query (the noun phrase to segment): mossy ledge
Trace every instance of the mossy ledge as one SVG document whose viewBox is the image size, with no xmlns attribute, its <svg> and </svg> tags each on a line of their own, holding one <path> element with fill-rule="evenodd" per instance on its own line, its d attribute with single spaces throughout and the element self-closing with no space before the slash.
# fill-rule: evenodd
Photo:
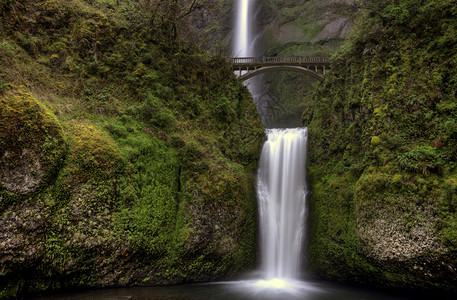
<svg viewBox="0 0 457 300">
<path fill-rule="evenodd" d="M 0 238 L 0 298 L 11 298 L 34 294 L 48 293 L 70 288 L 108 287 L 171 284 L 228 279 L 254 266 L 256 251 L 256 203 L 253 185 L 263 128 L 249 92 L 236 79 L 224 56 L 209 54 L 180 39 L 171 18 L 154 14 L 143 2 L 107 0 L 94 1 L 72 0 L 11 1 L 0 0 Z M 33 178 L 28 185 L 16 183 L 20 176 Z"/>
</svg>

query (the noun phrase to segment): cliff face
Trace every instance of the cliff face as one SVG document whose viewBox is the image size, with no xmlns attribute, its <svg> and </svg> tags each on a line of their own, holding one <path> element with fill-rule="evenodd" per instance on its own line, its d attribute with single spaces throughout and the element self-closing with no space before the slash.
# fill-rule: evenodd
<svg viewBox="0 0 457 300">
<path fill-rule="evenodd" d="M 352 10 L 348 8 L 348 1 L 319 1 L 315 0 L 301 1 L 271 1 L 257 0 L 259 8 L 258 18 L 259 34 L 259 41 L 257 47 L 262 55 L 273 56 L 329 56 L 342 44 L 352 24 Z M 309 107 L 311 98 L 317 84 L 316 80 L 298 73 L 290 72 L 267 73 L 261 80 L 263 92 L 255 96 L 256 104 L 266 127 L 296 127 L 302 125 L 301 113 Z"/>
<path fill-rule="evenodd" d="M 310 144 L 309 175 L 312 194 L 310 201 L 310 239 L 309 243 L 310 267 L 317 276 L 335 280 L 401 288 L 420 288 L 456 290 L 456 255 L 455 154 L 455 66 L 456 46 L 455 1 L 313 1 L 270 1 L 257 1 L 258 49 L 266 55 L 333 55 L 332 72 L 322 86 L 303 76 L 286 72 L 266 75 L 262 84 L 266 89 L 254 99 L 267 127 L 309 125 Z"/>
<path fill-rule="evenodd" d="M 206 0 L 201 2 L 205 5 L 197 5 L 194 12 L 181 20 L 179 26 L 184 38 L 195 43 L 197 43 L 202 47 L 211 52 L 221 52 L 227 55 L 231 55 L 231 42 L 233 38 L 236 13 L 236 7 L 238 0 Z"/>
<path fill-rule="evenodd" d="M 0 1 L 0 298 L 68 288 L 167 284 L 204 281 L 228 278 L 254 265 L 256 251 L 255 196 L 253 185 L 259 147 L 263 134 L 259 118 L 247 89 L 238 83 L 223 57 L 210 55 L 176 37 L 175 24 L 165 22 L 149 11 L 144 1 L 42 1 Z"/>
<path fill-rule="evenodd" d="M 262 30 L 265 32 L 263 40 L 264 49 L 272 51 L 271 47 L 277 48 L 282 46 L 283 50 L 293 45 L 286 45 L 289 43 L 303 46 L 318 43 L 323 49 L 327 43 L 327 47 L 334 48 L 329 44 L 332 40 L 341 41 L 346 37 L 351 23 L 351 15 L 349 11 L 342 9 L 346 7 L 347 1 L 343 0 L 337 1 L 323 1 L 305 0 L 287 1 L 261 0 L 257 2 L 260 7 L 260 14 L 258 23 L 262 25 Z"/>
<path fill-rule="evenodd" d="M 314 98 L 314 105 L 303 115 L 309 124 L 310 144 L 310 162 L 309 169 L 312 192 L 310 203 L 311 238 L 309 248 L 311 268 L 320 276 L 339 280 L 405 288 L 433 288 L 455 290 L 456 286 L 456 179 L 455 107 L 456 97 L 455 66 L 457 53 L 455 1 L 406 1 L 367 1 L 362 6 L 348 42 L 333 57 L 332 71 Z"/>
</svg>

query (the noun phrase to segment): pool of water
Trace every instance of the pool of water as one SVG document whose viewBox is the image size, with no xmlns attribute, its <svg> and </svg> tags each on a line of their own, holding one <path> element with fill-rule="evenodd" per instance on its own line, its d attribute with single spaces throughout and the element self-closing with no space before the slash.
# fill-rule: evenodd
<svg viewBox="0 0 457 300">
<path fill-rule="evenodd" d="M 122 300 L 126 299 L 137 300 L 262 300 L 266 299 L 277 300 L 376 300 L 397 300 L 418 299 L 417 295 L 413 297 L 408 297 L 405 295 L 396 295 L 392 293 L 351 287 L 323 282 L 304 282 L 300 281 L 290 282 L 283 282 L 277 281 L 269 282 L 265 282 L 253 280 L 249 281 L 239 281 L 186 285 L 182 285 L 162 287 L 144 287 L 79 291 L 74 291 L 69 293 L 29 298 L 36 300 L 50 299 L 59 300 L 87 299 L 116 300 Z"/>
</svg>

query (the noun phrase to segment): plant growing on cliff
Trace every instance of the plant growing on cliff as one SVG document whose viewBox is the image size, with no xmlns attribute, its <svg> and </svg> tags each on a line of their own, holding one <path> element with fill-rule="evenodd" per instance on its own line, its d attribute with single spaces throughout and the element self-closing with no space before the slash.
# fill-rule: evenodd
<svg viewBox="0 0 457 300">
<path fill-rule="evenodd" d="M 417 147 L 405 153 L 399 154 L 396 159 L 396 161 L 402 169 L 423 174 L 425 177 L 431 173 L 429 172 L 441 173 L 445 162 L 442 156 L 441 151 L 434 147 L 430 146 L 423 146 L 421 147 Z"/>
</svg>

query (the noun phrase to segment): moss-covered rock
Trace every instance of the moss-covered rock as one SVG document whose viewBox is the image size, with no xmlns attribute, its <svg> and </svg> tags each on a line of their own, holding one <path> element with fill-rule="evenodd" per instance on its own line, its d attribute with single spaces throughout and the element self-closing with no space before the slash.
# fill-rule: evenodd
<svg viewBox="0 0 457 300">
<path fill-rule="evenodd" d="M 254 266 L 256 258 L 256 202 L 253 185 L 263 131 L 257 111 L 248 90 L 237 81 L 225 57 L 209 54 L 180 39 L 176 27 L 143 6 L 146 2 L 126 1 L 45 0 L 41 1 L 21 1 L 20 9 L 13 5 L 1 12 L 0 65 L 1 158 L 0 173 L 0 298 L 51 292 L 68 288 L 153 285 L 228 279 Z M 17 191 L 27 186 L 21 183 L 9 187 L 10 169 L 20 166 L 14 174 L 24 177 L 34 175 L 32 167 L 41 164 L 41 181 L 22 194 Z"/>
<path fill-rule="evenodd" d="M 416 288 L 450 290 L 456 290 L 456 272 L 455 221 L 456 217 L 454 187 L 456 160 L 453 120 L 456 112 L 448 104 L 455 101 L 455 70 L 453 61 L 457 52 L 457 44 L 454 38 L 456 21 L 453 1 L 438 1 L 430 0 L 419 2 L 405 0 L 382 3 L 371 1 L 365 3 L 349 40 L 333 58 L 332 73 L 328 76 L 316 96 L 312 112 L 306 112 L 307 118 L 312 120 L 309 127 L 310 140 L 310 180 L 313 193 L 310 199 L 311 238 L 310 243 L 311 267 L 320 276 L 338 280 L 401 288 Z M 445 42 L 446 48 L 436 46 Z"/>
<path fill-rule="evenodd" d="M 14 194 L 28 194 L 34 191 L 49 177 L 51 172 L 57 167 L 65 152 L 65 139 L 61 128 L 55 116 L 32 96 L 24 86 L 7 92 L 0 97 L 0 183 L 7 192 Z"/>
</svg>

